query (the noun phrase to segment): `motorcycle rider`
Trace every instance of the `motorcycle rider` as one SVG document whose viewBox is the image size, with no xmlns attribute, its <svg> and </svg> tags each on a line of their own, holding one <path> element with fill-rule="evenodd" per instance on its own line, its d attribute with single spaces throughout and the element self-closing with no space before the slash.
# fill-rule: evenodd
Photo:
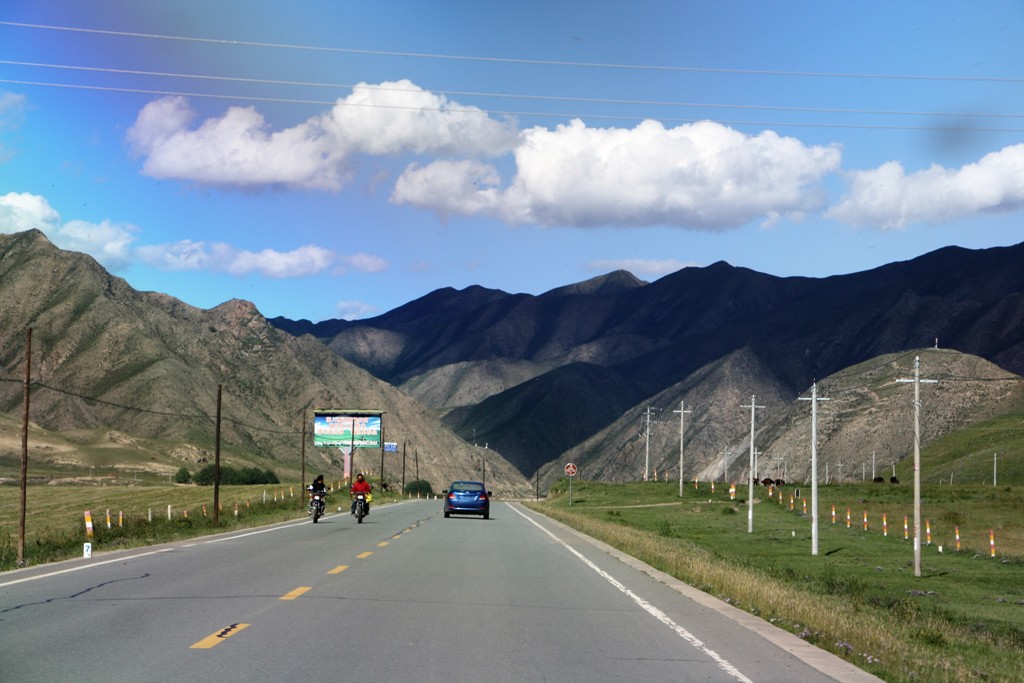
<svg viewBox="0 0 1024 683">
<path fill-rule="evenodd" d="M 358 493 L 370 494 L 372 491 L 372 487 L 369 482 L 366 481 L 362 473 L 359 473 L 351 486 L 350 491 L 353 497 L 352 501 L 350 514 L 354 514 L 356 501 L 355 498 L 355 494 Z M 370 504 L 368 500 L 365 503 L 365 514 L 369 513 Z"/>
<path fill-rule="evenodd" d="M 310 507 L 312 504 L 312 497 L 314 493 L 326 494 L 326 486 L 324 480 L 324 475 L 320 474 L 316 478 L 307 488 L 310 494 Z M 310 510 L 312 510 L 311 506 Z"/>
</svg>

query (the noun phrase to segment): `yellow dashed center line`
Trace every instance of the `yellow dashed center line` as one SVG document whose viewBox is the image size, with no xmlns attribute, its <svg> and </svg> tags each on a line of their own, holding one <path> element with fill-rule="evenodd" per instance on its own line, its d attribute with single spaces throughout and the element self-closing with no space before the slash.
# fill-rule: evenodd
<svg viewBox="0 0 1024 683">
<path fill-rule="evenodd" d="M 339 574 L 347 569 L 349 567 L 346 565 L 341 565 L 337 567 L 336 567 L 328 572 L 330 574 Z"/>
<path fill-rule="evenodd" d="M 365 559 L 371 556 L 374 553 L 371 551 L 367 551 L 362 553 L 357 556 L 358 559 Z"/>
<path fill-rule="evenodd" d="M 286 594 L 279 599 L 283 600 L 293 600 L 312 589 L 312 587 L 299 587 Z"/>
<path fill-rule="evenodd" d="M 387 541 L 382 541 L 377 544 L 377 547 L 384 547 L 388 545 L 390 543 Z"/>
<path fill-rule="evenodd" d="M 214 647 L 233 635 L 248 627 L 251 624 L 241 623 L 237 623 L 229 626 L 224 629 L 205 638 L 192 645 L 190 649 L 208 649 Z"/>
</svg>

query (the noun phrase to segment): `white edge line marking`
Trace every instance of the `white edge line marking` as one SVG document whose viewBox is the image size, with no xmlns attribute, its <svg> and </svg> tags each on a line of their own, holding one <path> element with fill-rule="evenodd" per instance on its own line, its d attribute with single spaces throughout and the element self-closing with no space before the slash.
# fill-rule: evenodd
<svg viewBox="0 0 1024 683">
<path fill-rule="evenodd" d="M 29 581 L 46 578 L 96 567 L 117 562 L 123 562 L 165 552 L 173 551 L 175 548 L 165 548 L 163 549 L 146 552 L 135 555 L 125 556 L 78 566 L 70 568 L 13 580 L 4 583 L 0 583 L 0 587 L 5 587 Z"/>
<path fill-rule="evenodd" d="M 89 563 L 69 568 L 31 576 L 0 583 L 0 588 L 35 580 L 47 578 L 101 566 L 116 562 L 125 562 L 157 554 L 196 546 L 201 543 L 206 544 L 215 543 L 298 526 L 304 523 L 308 523 L 308 519 L 296 522 L 240 534 L 233 534 L 210 540 L 191 542 L 173 547 L 166 548 Z"/>
<path fill-rule="evenodd" d="M 650 614 L 677 633 L 683 639 L 688 642 L 701 652 L 715 661 L 722 670 L 737 680 L 743 683 L 754 683 L 733 665 L 714 651 L 704 645 L 698 638 L 681 626 L 677 624 L 666 614 L 637 595 L 574 548 L 560 539 L 549 530 L 510 504 L 508 507 L 542 531 L 570 552 L 612 585 L 631 599 L 642 609 Z"/>
</svg>

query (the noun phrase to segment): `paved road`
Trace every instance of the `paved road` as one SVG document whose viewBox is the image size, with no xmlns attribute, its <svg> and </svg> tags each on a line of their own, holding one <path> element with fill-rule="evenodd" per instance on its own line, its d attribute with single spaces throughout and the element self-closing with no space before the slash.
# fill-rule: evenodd
<svg viewBox="0 0 1024 683">
<path fill-rule="evenodd" d="M 361 526 L 349 514 L 331 514 L 314 526 L 309 521 L 0 574 L 0 680 L 24 682 L 259 681 L 333 680 L 352 681 L 735 681 L 800 683 L 877 680 L 792 636 L 725 605 L 517 505 L 497 502 L 490 520 L 468 517 L 442 518 L 439 501 L 412 501 L 375 509 Z"/>
</svg>

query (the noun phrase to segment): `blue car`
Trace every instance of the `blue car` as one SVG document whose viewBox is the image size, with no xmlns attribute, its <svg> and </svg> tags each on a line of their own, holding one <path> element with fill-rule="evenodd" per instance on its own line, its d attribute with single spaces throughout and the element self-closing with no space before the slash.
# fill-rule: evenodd
<svg viewBox="0 0 1024 683">
<path fill-rule="evenodd" d="M 453 514 L 465 514 L 480 515 L 485 519 L 489 519 L 489 505 L 491 492 L 487 490 L 482 482 L 470 481 L 455 481 L 445 490 L 444 517 L 448 518 Z"/>
</svg>

